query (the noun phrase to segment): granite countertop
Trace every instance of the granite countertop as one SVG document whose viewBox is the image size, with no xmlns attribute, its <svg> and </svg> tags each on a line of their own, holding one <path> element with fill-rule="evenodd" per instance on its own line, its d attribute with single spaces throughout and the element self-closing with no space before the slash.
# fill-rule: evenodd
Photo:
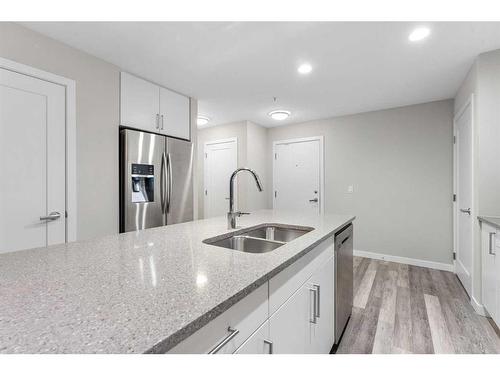
<svg viewBox="0 0 500 375">
<path fill-rule="evenodd" d="M 482 216 L 478 216 L 478 218 L 479 220 L 487 223 L 500 229 L 500 217 L 492 217 Z"/>
<path fill-rule="evenodd" d="M 123 234 L 112 235 L 97 239 L 9 253 L 0 254 L 0 353 L 128 353 L 165 352 L 190 335 L 310 250 L 321 241 L 354 219 L 351 215 L 309 216 L 302 214 L 262 210 L 238 219 L 239 228 L 265 223 L 279 223 L 314 227 L 314 230 L 271 252 L 263 254 L 252 254 L 216 247 L 202 243 L 204 239 L 229 232 L 225 217 L 197 221 Z"/>
</svg>

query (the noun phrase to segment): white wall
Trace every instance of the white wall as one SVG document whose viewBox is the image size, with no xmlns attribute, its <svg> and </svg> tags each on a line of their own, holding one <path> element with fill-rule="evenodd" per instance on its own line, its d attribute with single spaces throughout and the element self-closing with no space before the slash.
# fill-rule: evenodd
<svg viewBox="0 0 500 375">
<path fill-rule="evenodd" d="M 76 84 L 77 165 L 77 173 L 78 239 L 84 239 L 118 232 L 118 135 L 119 113 L 119 68 L 108 63 L 16 24 L 1 22 L 0 27 L 0 56 L 27 65 L 75 80 Z"/>
<path fill-rule="evenodd" d="M 354 247 L 358 250 L 448 264 L 452 262 L 452 130 L 453 100 L 442 101 L 310 122 L 268 129 L 268 161 L 272 163 L 272 142 L 278 140 L 323 135 L 325 142 L 325 211 L 329 212 L 353 214 L 357 216 Z M 347 194 L 347 185 L 354 185 L 354 194 Z M 272 190 L 268 191 L 268 205 L 272 203 Z M 272 170 L 268 169 L 268 180 L 272 181 Z"/>
</svg>

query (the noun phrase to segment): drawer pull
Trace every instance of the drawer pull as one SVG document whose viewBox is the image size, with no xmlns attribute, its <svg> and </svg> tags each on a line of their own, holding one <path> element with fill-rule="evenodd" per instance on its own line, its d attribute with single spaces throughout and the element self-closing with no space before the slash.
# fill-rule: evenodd
<svg viewBox="0 0 500 375">
<path fill-rule="evenodd" d="M 239 333 L 239 330 L 228 327 L 228 330 L 229 334 L 219 343 L 211 350 L 210 350 L 208 354 L 215 354 L 218 352 L 230 341 Z"/>
<path fill-rule="evenodd" d="M 496 255 L 495 251 L 494 253 L 493 250 L 495 241 L 495 237 L 496 233 L 494 232 L 490 232 L 489 235 L 489 254 L 492 255 Z"/>
</svg>

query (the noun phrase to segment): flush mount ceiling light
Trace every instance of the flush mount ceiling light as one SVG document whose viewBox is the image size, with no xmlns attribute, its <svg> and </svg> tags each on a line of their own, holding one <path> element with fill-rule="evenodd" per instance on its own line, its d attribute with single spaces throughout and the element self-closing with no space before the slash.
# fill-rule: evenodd
<svg viewBox="0 0 500 375">
<path fill-rule="evenodd" d="M 308 63 L 304 63 L 299 66 L 298 69 L 297 69 L 300 74 L 307 74 L 311 72 L 312 70 L 312 66 Z"/>
<path fill-rule="evenodd" d="M 198 116 L 197 119 L 197 125 L 199 126 L 203 126 L 207 124 L 210 120 L 210 118 L 203 116 Z"/>
<path fill-rule="evenodd" d="M 409 41 L 413 42 L 420 41 L 424 39 L 430 35 L 430 29 L 426 27 L 418 27 L 411 32 L 408 38 L 410 40 Z"/>
<path fill-rule="evenodd" d="M 268 113 L 268 114 L 272 119 L 280 121 L 287 119 L 290 115 L 290 112 L 285 110 L 276 110 Z"/>
</svg>

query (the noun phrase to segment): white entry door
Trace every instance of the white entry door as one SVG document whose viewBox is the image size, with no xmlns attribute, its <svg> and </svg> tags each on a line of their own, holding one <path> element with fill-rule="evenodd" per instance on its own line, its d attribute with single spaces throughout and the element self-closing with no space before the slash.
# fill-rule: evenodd
<svg viewBox="0 0 500 375">
<path fill-rule="evenodd" d="M 323 205 L 322 177 L 322 137 L 305 139 L 280 141 L 274 143 L 273 177 L 274 191 L 273 207 L 276 209 L 293 210 L 308 213 L 321 213 Z"/>
<path fill-rule="evenodd" d="M 237 169 L 237 138 L 216 141 L 205 144 L 204 183 L 204 217 L 206 218 L 223 215 L 227 213 L 229 209 L 229 182 L 231 174 Z"/>
<path fill-rule="evenodd" d="M 470 103 L 459 115 L 455 120 L 455 161 L 456 207 L 455 213 L 456 233 L 456 262 L 455 260 L 456 273 L 469 295 L 471 295 L 472 278 L 473 246 L 473 225 L 474 221 L 473 208 L 473 174 L 472 170 L 473 164 L 472 159 L 473 155 L 472 118 L 472 109 Z"/>
<path fill-rule="evenodd" d="M 0 169 L 2 173 L 0 188 L 0 253 L 50 245 L 65 242 L 66 237 L 65 214 L 65 88 L 59 85 L 0 68 Z"/>
</svg>

